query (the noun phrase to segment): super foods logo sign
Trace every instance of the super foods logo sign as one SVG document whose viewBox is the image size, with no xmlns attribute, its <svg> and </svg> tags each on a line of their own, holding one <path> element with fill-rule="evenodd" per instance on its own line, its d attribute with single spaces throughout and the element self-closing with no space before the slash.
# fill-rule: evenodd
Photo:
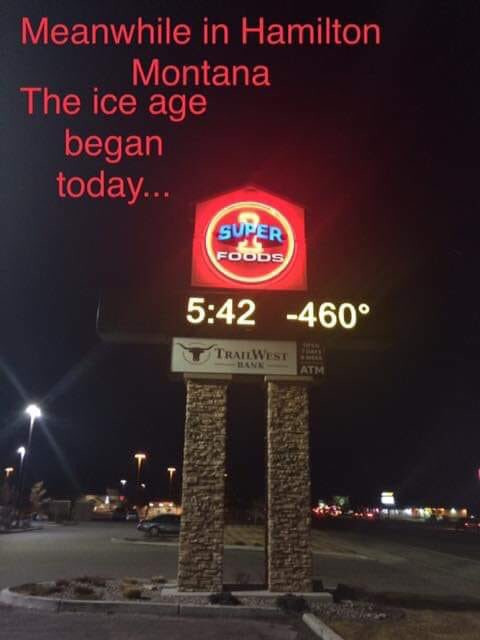
<svg viewBox="0 0 480 640">
<path fill-rule="evenodd" d="M 214 268 L 233 281 L 248 284 L 256 284 L 269 281 L 287 268 L 294 254 L 295 241 L 292 229 L 287 219 L 275 208 L 258 202 L 246 201 L 232 204 L 220 210 L 212 219 L 207 229 L 205 240 L 207 254 Z"/>
<path fill-rule="evenodd" d="M 200 203 L 197 208 L 192 267 L 192 284 L 222 288 L 306 289 L 305 249 L 303 209 L 285 200 L 258 190 L 245 189 Z"/>
</svg>

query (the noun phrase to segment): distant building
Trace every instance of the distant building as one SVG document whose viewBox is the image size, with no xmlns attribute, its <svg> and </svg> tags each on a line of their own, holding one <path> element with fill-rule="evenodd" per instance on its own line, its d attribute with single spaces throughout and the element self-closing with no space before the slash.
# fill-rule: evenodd
<svg viewBox="0 0 480 640">
<path fill-rule="evenodd" d="M 75 503 L 73 511 L 73 518 L 80 521 L 99 520 L 110 520 L 114 518 L 115 514 L 125 510 L 125 499 L 115 490 L 107 489 L 107 494 L 85 494 L 79 497 Z M 172 514 L 181 515 L 182 510 L 180 506 L 171 501 L 158 500 L 154 500 L 143 506 L 132 506 L 138 513 L 138 518 L 154 517 L 161 514 Z"/>
<path fill-rule="evenodd" d="M 149 502 L 147 508 L 145 517 L 154 517 L 158 515 L 165 514 L 169 514 L 182 515 L 182 507 L 178 505 L 171 501 L 159 501 L 154 500 Z"/>
<path fill-rule="evenodd" d="M 466 508 L 430 507 L 408 507 L 406 508 L 383 508 L 380 512 L 380 517 L 401 520 L 425 521 L 430 520 L 435 521 L 450 520 L 454 521 L 468 517 L 468 512 Z"/>
</svg>

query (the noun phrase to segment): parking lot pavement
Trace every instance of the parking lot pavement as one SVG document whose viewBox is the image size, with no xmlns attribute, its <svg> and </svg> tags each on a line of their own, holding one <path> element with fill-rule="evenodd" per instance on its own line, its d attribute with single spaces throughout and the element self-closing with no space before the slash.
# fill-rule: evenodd
<svg viewBox="0 0 480 640">
<path fill-rule="evenodd" d="M 70 526 L 61 526 L 47 525 L 40 531 L 0 536 L 0 588 L 26 582 L 70 578 L 86 574 L 110 577 L 123 577 L 127 576 L 146 577 L 161 575 L 170 580 L 177 579 L 178 550 L 177 546 L 154 548 L 148 546 L 129 544 L 115 544 L 111 542 L 112 537 L 122 537 L 136 535 L 135 523 L 113 523 L 93 522 Z M 264 576 L 263 553 L 240 550 L 226 552 L 225 582 L 237 582 L 240 576 L 246 576 L 250 582 L 262 583 Z"/>
<path fill-rule="evenodd" d="M 0 640 L 53 640 L 132 640 L 157 640 L 162 637 L 171 640 L 308 640 L 315 637 L 299 622 L 263 622 L 251 620 L 198 619 L 158 617 L 153 615 L 50 613 L 5 607 L 0 605 Z"/>
<path fill-rule="evenodd" d="M 414 531 L 403 536 L 392 531 L 378 532 L 366 531 L 328 531 L 328 538 L 356 551 L 365 559 L 356 559 L 353 554 L 348 557 L 314 554 L 314 574 L 329 587 L 341 582 L 377 591 L 397 591 L 430 595 L 480 598 L 480 561 L 478 547 L 474 544 L 480 537 L 475 536 L 475 540 L 452 533 L 452 540 L 433 533 L 428 537 Z M 170 580 L 176 580 L 178 559 L 178 546 L 164 546 L 138 545 L 134 543 L 114 544 L 111 539 L 137 535 L 134 523 L 94 523 L 66 527 L 46 525 L 41 531 L 0 536 L 0 588 L 26 582 L 70 578 L 88 574 L 109 577 L 149 577 L 159 574 Z M 225 567 L 224 578 L 226 583 L 252 583 L 261 584 L 264 580 L 264 555 L 262 551 L 250 551 L 242 549 L 227 549 L 225 553 Z"/>
</svg>

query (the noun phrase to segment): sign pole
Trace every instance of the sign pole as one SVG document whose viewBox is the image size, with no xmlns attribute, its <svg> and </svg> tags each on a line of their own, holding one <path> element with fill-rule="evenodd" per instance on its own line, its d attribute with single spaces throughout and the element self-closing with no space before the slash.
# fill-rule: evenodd
<svg viewBox="0 0 480 640">
<path fill-rule="evenodd" d="M 223 558 L 225 507 L 225 482 L 227 390 L 231 375 L 185 374 L 186 390 L 186 413 L 182 483 L 182 513 L 179 545 L 178 590 L 186 592 L 198 591 L 217 592 L 222 591 L 223 579 Z"/>
<path fill-rule="evenodd" d="M 267 427 L 268 471 L 268 515 L 267 519 L 268 537 L 268 589 L 272 592 L 308 592 L 312 590 L 313 582 L 313 567 L 310 534 L 310 483 L 308 386 L 314 380 L 310 377 L 294 376 L 266 376 L 268 404 Z"/>
<path fill-rule="evenodd" d="M 266 588 L 268 588 L 269 580 L 269 537 L 268 524 L 269 504 L 268 500 L 269 492 L 268 467 L 268 461 L 269 457 L 268 450 L 268 411 L 269 407 L 268 398 L 265 396 L 264 401 L 265 412 L 264 419 L 265 430 L 264 441 L 264 493 L 265 491 L 264 499 L 264 512 L 265 516 L 264 527 L 264 579 Z"/>
</svg>

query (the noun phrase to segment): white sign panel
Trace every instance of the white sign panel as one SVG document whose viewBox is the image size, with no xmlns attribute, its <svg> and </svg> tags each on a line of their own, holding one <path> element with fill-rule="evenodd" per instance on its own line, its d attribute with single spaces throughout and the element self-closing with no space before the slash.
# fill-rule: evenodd
<svg viewBox="0 0 480 640">
<path fill-rule="evenodd" d="M 381 503 L 384 505 L 394 506 L 395 504 L 395 500 L 394 493 L 385 491 L 381 493 Z"/>
<path fill-rule="evenodd" d="M 298 374 L 302 376 L 312 376 L 319 377 L 324 376 L 325 372 L 323 350 L 318 343 L 307 341 L 298 343 Z"/>
<path fill-rule="evenodd" d="M 187 338 L 172 338 L 172 352 L 171 371 L 181 373 L 212 373 L 235 374 L 271 375 L 297 375 L 297 344 L 293 341 L 267 341 Z"/>
</svg>

